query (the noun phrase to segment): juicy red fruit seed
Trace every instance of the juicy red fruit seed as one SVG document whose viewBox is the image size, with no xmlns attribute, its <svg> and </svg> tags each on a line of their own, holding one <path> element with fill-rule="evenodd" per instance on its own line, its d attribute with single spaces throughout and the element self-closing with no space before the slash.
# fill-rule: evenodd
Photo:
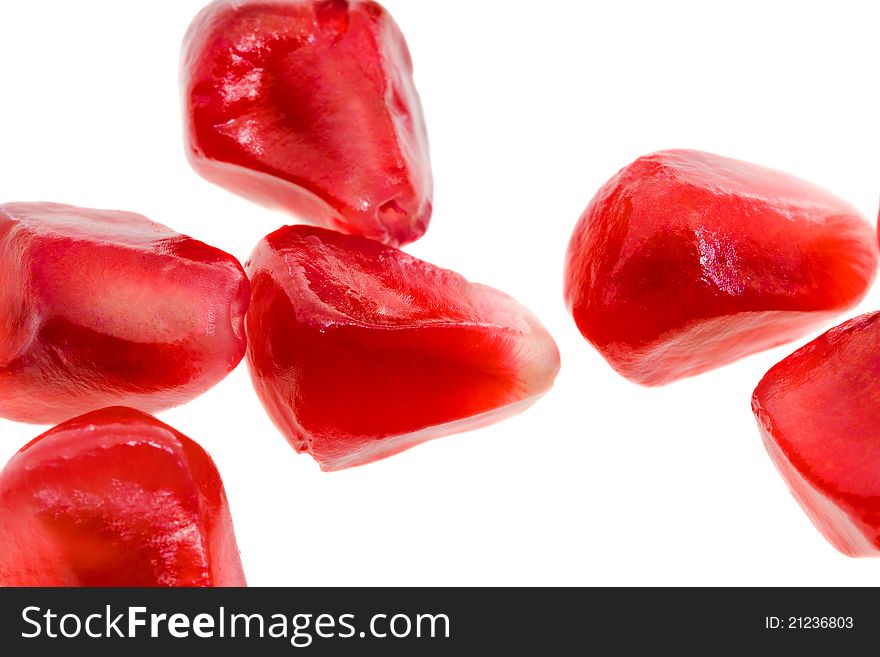
<svg viewBox="0 0 880 657">
<path fill-rule="evenodd" d="M 507 295 L 373 241 L 317 228 L 284 227 L 260 241 L 246 267 L 253 280 L 252 305 L 247 317 L 248 361 L 256 389 L 272 419 L 296 450 L 310 453 L 326 471 L 364 464 L 396 453 L 430 439 L 492 423 L 525 409 L 550 388 L 559 368 L 559 355 L 553 339 L 530 312 Z"/>
<path fill-rule="evenodd" d="M 41 435 L 19 451 L 0 473 L 0 586 L 245 586 L 245 581 L 223 485 L 212 459 L 198 444 L 150 416 L 132 409 L 117 407 L 97 411 L 68 421 Z"/>
<path fill-rule="evenodd" d="M 766 448 L 791 491 L 816 526 L 837 549 L 850 556 L 880 556 L 880 395 L 880 313 L 876 312 L 853 319 L 829 331 L 779 363 L 766 374 L 754 392 L 752 404 Z"/>
<path fill-rule="evenodd" d="M 0 206 L 0 416 L 23 422 L 54 423 L 103 406 L 126 405 L 153 412 L 189 401 L 221 381 L 242 360 L 245 350 L 244 316 L 249 302 L 249 283 L 241 266 L 232 256 L 133 213 L 86 209 L 50 203 L 13 203 Z"/>
<path fill-rule="evenodd" d="M 353 0 L 294 1 L 224 0 L 210 4 L 194 20 L 185 38 L 182 63 L 186 148 L 192 167 L 206 179 L 264 204 L 290 211 L 314 223 L 398 245 L 416 240 L 425 232 L 431 215 L 433 186 L 427 136 L 419 98 L 412 80 L 412 62 L 405 40 L 391 16 L 378 3 Z"/>
<path fill-rule="evenodd" d="M 718 367 L 755 352 L 796 339 L 834 315 L 858 304 L 875 276 L 878 257 L 877 241 L 868 222 L 849 204 L 811 184 L 778 171 L 698 151 L 672 150 L 644 156 L 620 171 L 598 191 L 578 223 L 567 251 L 565 278 L 565 299 L 581 332 L 619 373 L 642 385 L 660 385 Z"/>
</svg>

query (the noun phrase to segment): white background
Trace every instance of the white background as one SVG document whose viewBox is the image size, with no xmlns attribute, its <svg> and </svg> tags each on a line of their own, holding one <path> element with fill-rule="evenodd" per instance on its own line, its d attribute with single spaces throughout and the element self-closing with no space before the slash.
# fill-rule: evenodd
<svg viewBox="0 0 880 657">
<path fill-rule="evenodd" d="M 436 187 L 434 223 L 411 253 L 509 292 L 534 310 L 558 340 L 564 366 L 553 390 L 527 413 L 484 430 L 434 441 L 388 460 L 341 473 L 323 474 L 308 456 L 295 454 L 270 423 L 252 391 L 245 365 L 197 401 L 159 416 L 203 445 L 213 455 L 226 484 L 246 572 L 251 585 L 877 585 L 880 562 L 844 558 L 826 543 L 791 497 L 764 452 L 750 409 L 750 394 L 763 373 L 796 345 L 757 355 L 714 372 L 659 389 L 643 389 L 618 377 L 580 336 L 562 304 L 562 260 L 571 230 L 590 197 L 607 178 L 639 155 L 662 148 L 698 148 L 779 168 L 826 186 L 876 218 L 880 169 L 880 49 L 877 33 L 880 11 L 867 2 L 783 2 L 691 3 L 447 0 L 386 0 L 410 42 L 431 140 Z M 177 78 L 180 40 L 202 0 L 163 2 L 96 0 L 24 2 L 0 2 L 0 200 L 51 201 L 136 211 L 232 253 L 244 261 L 259 238 L 290 220 L 206 183 L 189 169 L 182 152 Z M 0 421 L 0 463 L 44 428 Z M 876 289 L 859 310 L 880 307 Z"/>
</svg>

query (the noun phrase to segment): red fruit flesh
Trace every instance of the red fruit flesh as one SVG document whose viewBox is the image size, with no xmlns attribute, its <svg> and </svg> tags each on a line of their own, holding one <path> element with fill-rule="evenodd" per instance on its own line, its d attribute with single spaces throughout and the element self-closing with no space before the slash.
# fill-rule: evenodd
<svg viewBox="0 0 880 657">
<path fill-rule="evenodd" d="M 880 313 L 875 312 L 849 321 L 829 331 L 779 363 L 766 374 L 754 392 L 752 404 L 767 450 L 794 495 L 816 526 L 837 549 L 850 556 L 880 556 L 880 396 Z"/>
<path fill-rule="evenodd" d="M 249 339 L 248 360 L 255 386 L 271 417 L 297 451 L 310 453 L 325 470 L 338 470 L 386 457 L 430 439 L 495 422 L 527 407 L 550 388 L 560 365 L 555 342 L 533 315 L 507 295 L 373 241 L 321 229 L 301 227 L 284 227 L 260 241 L 246 267 L 253 280 L 252 306 L 246 322 Z"/>
<path fill-rule="evenodd" d="M 120 407 L 101 410 L 71 420 L 41 435 L 19 451 L 0 474 L 0 586 L 245 586 L 245 582 L 222 481 L 212 460 L 200 446 L 170 427 L 139 411 Z"/>
<path fill-rule="evenodd" d="M 816 186 L 775 170 L 702 152 L 675 150 L 645 156 L 621 170 L 593 198 L 573 233 L 566 260 L 565 299 L 580 330 L 620 374 L 642 385 L 660 385 L 720 366 L 747 355 L 798 338 L 833 315 L 852 307 L 864 296 L 875 274 L 878 257 L 877 241 L 868 222 L 852 206 Z"/>
<path fill-rule="evenodd" d="M 431 213 L 433 188 L 426 131 L 420 104 L 412 79 L 412 62 L 404 38 L 390 15 L 379 4 L 354 0 L 293 1 L 223 0 L 208 5 L 195 19 L 185 38 L 182 65 L 186 145 L 191 164 L 204 178 L 260 203 L 291 211 L 316 224 L 398 245 L 416 240 L 425 232 Z"/>
<path fill-rule="evenodd" d="M 49 203 L 17 203 L 0 206 L 0 416 L 19 421 L 43 423 L 57 422 L 96 408 L 122 404 L 153 412 L 189 401 L 219 382 L 240 362 L 245 352 L 244 317 L 249 301 L 249 284 L 241 266 L 232 256 L 132 213 L 84 209 Z"/>
</svg>

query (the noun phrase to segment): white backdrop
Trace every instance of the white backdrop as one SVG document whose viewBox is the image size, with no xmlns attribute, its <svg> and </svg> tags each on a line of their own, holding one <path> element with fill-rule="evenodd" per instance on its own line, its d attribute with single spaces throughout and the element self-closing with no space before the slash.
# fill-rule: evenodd
<svg viewBox="0 0 880 657">
<path fill-rule="evenodd" d="M 487 429 L 435 441 L 385 461 L 336 474 L 323 474 L 308 456 L 295 454 L 270 423 L 253 392 L 244 365 L 201 399 L 158 416 L 201 443 L 215 459 L 226 484 L 247 577 L 252 585 L 872 585 L 880 583 L 880 562 L 844 558 L 826 543 L 791 497 L 764 452 L 750 408 L 750 394 L 764 372 L 798 345 L 784 347 L 661 389 L 642 389 L 618 377 L 581 337 L 563 305 L 561 279 L 567 239 L 586 202 L 608 177 L 641 154 L 664 148 L 696 148 L 779 168 L 829 188 L 875 219 L 880 183 L 880 44 L 876 33 L 880 9 L 866 2 L 613 2 L 446 0 L 385 0 L 409 40 L 429 129 L 436 185 L 434 220 L 426 236 L 407 249 L 416 255 L 508 292 L 533 309 L 557 338 L 564 364 L 554 389 L 529 412 Z M 155 2 L 108 0 L 5 2 L 0 5 L 0 201 L 44 200 L 139 212 L 245 259 L 259 238 L 290 220 L 208 184 L 189 169 L 182 152 L 177 73 L 180 40 L 202 0 Z M 45 428 L 0 421 L 0 462 Z M 880 308 L 876 288 L 859 310 Z"/>
</svg>

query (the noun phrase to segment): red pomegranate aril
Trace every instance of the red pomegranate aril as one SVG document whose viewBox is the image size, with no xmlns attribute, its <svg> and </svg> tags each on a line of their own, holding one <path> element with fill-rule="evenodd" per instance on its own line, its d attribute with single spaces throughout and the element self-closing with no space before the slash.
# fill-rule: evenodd
<svg viewBox="0 0 880 657">
<path fill-rule="evenodd" d="M 246 267 L 253 280 L 252 306 L 246 322 L 249 339 L 248 361 L 256 389 L 274 422 L 298 451 L 310 453 L 326 471 L 364 464 L 396 453 L 430 439 L 495 422 L 527 407 L 550 388 L 560 365 L 554 340 L 531 313 L 505 294 L 371 240 L 317 228 L 284 227 L 260 241 Z"/>
<path fill-rule="evenodd" d="M 854 207 L 816 186 L 776 170 L 699 151 L 673 150 L 650 154 L 621 169 L 593 198 L 574 231 L 566 257 L 565 299 L 582 334 L 620 374 L 642 385 L 659 385 L 709 370 L 757 352 L 798 338 L 836 314 L 852 307 L 863 297 L 875 275 L 878 257 L 877 241 L 870 225 Z"/>
<path fill-rule="evenodd" d="M 829 331 L 780 362 L 767 373 L 754 392 L 752 404 L 766 448 L 791 491 L 816 526 L 837 549 L 850 556 L 880 556 L 880 394 L 880 312 L 874 312 L 851 320 Z"/>
<path fill-rule="evenodd" d="M 206 179 L 258 202 L 292 212 L 311 222 L 396 245 L 414 241 L 425 232 L 431 215 L 433 186 L 426 131 L 419 98 L 412 81 L 412 61 L 404 38 L 391 16 L 378 3 L 355 0 L 220 0 L 209 5 L 194 19 L 184 42 L 182 70 L 187 155 L 194 169 Z"/>
<path fill-rule="evenodd" d="M 244 316 L 249 302 L 249 283 L 241 266 L 233 256 L 173 231 L 142 216 L 126 212 L 87 209 L 49 203 L 12 203 L 0 206 L 0 417 L 27 422 L 54 423 L 103 406 L 126 405 L 153 412 L 189 401 L 215 385 L 237 366 L 245 352 Z"/>
<path fill-rule="evenodd" d="M 242 586 L 246 585 L 223 485 L 213 461 L 198 444 L 150 416 L 132 409 L 117 407 L 97 411 L 68 421 L 43 434 L 21 449 L 0 473 L 0 586 L 159 586 L 168 587 Z"/>
</svg>

